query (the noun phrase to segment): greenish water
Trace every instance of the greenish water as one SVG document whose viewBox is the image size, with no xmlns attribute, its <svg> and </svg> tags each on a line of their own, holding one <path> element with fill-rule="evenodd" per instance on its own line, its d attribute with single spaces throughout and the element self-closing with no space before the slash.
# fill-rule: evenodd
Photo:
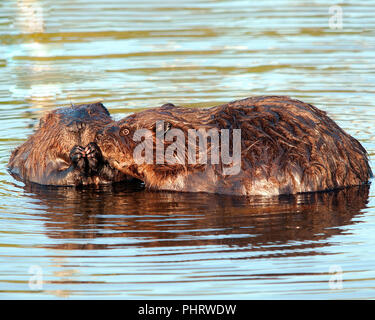
<svg viewBox="0 0 375 320">
<path fill-rule="evenodd" d="M 44 112 L 58 106 L 102 100 L 116 119 L 136 110 L 155 107 L 167 102 L 197 107 L 214 105 L 253 95 L 274 94 L 288 95 L 313 104 L 324 110 L 348 132 L 360 140 L 368 151 L 373 165 L 375 150 L 374 126 L 375 120 L 375 1 L 344 1 L 340 6 L 343 13 L 342 28 L 332 16 L 337 13 L 328 1 L 166 1 L 0 0 L 0 121 L 2 136 L 0 140 L 0 299 L 96 298 L 113 299 L 197 298 L 206 299 L 342 299 L 375 299 L 375 260 L 373 252 L 375 245 L 375 195 L 373 187 L 331 193 L 249 201 L 239 198 L 205 194 L 182 194 L 144 191 L 134 186 L 117 186 L 97 190 L 49 189 L 25 185 L 9 176 L 6 167 L 11 150 L 24 141 Z"/>
</svg>

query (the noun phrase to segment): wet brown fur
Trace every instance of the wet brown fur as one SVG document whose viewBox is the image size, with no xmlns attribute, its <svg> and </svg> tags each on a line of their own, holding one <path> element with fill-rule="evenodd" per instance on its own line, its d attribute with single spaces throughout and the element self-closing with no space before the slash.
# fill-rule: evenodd
<svg viewBox="0 0 375 320">
<path fill-rule="evenodd" d="M 94 140 L 97 132 L 113 121 L 105 107 L 100 103 L 95 103 L 86 105 L 79 105 L 62 108 L 49 112 L 41 118 L 38 129 L 24 143 L 12 152 L 8 165 L 10 172 L 19 179 L 45 185 L 70 185 L 93 184 L 105 184 L 126 179 L 125 176 L 116 170 L 112 172 L 105 172 L 105 174 L 96 174 L 89 176 L 72 166 L 71 160 L 69 157 L 70 152 L 74 146 L 79 145 L 85 146 Z"/>
<path fill-rule="evenodd" d="M 366 151 L 358 141 L 346 133 L 323 111 L 309 104 L 284 96 L 257 96 L 206 109 L 198 109 L 179 107 L 169 104 L 130 115 L 116 123 L 112 123 L 99 133 L 96 140 L 104 156 L 111 165 L 126 174 L 145 181 L 146 187 L 162 190 L 205 192 L 242 195 L 266 195 L 289 194 L 329 190 L 367 183 L 372 175 Z M 134 148 L 140 143 L 132 140 L 135 130 L 143 128 L 153 131 L 154 159 L 155 161 L 155 122 L 161 120 L 173 128 L 182 129 L 187 137 L 187 129 L 241 129 L 241 172 L 236 175 L 223 175 L 223 164 L 188 164 L 186 151 L 185 164 L 136 164 L 133 155 Z M 165 142 L 165 148 L 173 142 Z"/>
</svg>

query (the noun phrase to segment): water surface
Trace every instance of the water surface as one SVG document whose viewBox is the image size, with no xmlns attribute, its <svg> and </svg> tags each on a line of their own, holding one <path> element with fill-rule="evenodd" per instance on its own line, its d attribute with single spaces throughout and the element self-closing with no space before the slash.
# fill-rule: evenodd
<svg viewBox="0 0 375 320">
<path fill-rule="evenodd" d="M 174 1 L 66 0 L 1 0 L 0 5 L 0 120 L 2 136 L 0 142 L 0 299 L 21 299 L 90 298 L 113 299 L 197 298 L 202 299 L 342 299 L 375 299 L 375 260 L 373 252 L 375 245 L 375 202 L 373 186 L 331 192 L 286 197 L 249 199 L 206 194 L 157 192 L 146 191 L 139 185 L 117 185 L 98 189 L 48 188 L 17 182 L 5 171 L 10 152 L 30 135 L 42 114 L 58 106 L 102 100 L 117 120 L 135 111 L 169 102 L 186 106 L 205 107 L 259 94 L 284 94 L 309 102 L 326 111 L 345 130 L 357 138 L 368 150 L 372 166 L 375 153 L 374 123 L 375 109 L 375 16 L 375 1 L 347 1 L 339 6 L 343 13 L 342 28 L 333 22 L 331 5 L 324 1 L 186 1 L 179 3 Z"/>
</svg>

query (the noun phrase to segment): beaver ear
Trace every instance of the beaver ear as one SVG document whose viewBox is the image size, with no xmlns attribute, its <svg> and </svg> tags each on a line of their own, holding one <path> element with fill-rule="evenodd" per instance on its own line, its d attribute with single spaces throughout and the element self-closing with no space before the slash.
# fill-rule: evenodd
<svg viewBox="0 0 375 320">
<path fill-rule="evenodd" d="M 38 129 L 44 126 L 45 122 L 45 118 L 43 117 L 41 118 L 40 118 L 38 127 L 36 128 Z"/>
<path fill-rule="evenodd" d="M 96 103 L 87 105 L 87 111 L 90 115 L 99 114 L 103 114 L 103 113 L 108 116 L 110 116 L 110 114 L 106 107 L 100 102 Z"/>
<path fill-rule="evenodd" d="M 171 103 L 168 103 L 164 104 L 160 107 L 163 108 L 174 108 L 175 106 L 175 105 Z"/>
<path fill-rule="evenodd" d="M 47 113 L 40 118 L 39 123 L 36 129 L 38 129 L 42 128 L 53 115 L 52 116 L 52 112 L 49 112 Z"/>
</svg>

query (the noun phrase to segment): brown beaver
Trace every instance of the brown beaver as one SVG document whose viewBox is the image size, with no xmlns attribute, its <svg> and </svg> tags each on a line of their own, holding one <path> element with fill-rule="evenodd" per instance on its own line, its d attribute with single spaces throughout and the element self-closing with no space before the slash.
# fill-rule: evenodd
<svg viewBox="0 0 375 320">
<path fill-rule="evenodd" d="M 113 122 L 99 132 L 95 140 L 105 158 L 111 166 L 128 175 L 144 181 L 145 186 L 152 189 L 244 195 L 276 195 L 329 190 L 367 183 L 372 175 L 366 151 L 358 141 L 343 131 L 326 113 L 311 105 L 285 96 L 259 96 L 231 102 L 227 104 L 205 109 L 184 108 L 168 104 L 131 115 L 117 122 Z M 203 156 L 196 139 L 189 139 L 189 129 L 219 130 L 228 128 L 229 149 L 226 156 L 239 159 L 239 170 L 226 174 L 224 169 L 233 168 L 235 163 L 224 162 L 222 157 L 212 162 L 212 155 L 219 149 L 222 154 L 225 150 L 222 144 L 218 147 L 212 136 L 208 137 L 206 147 L 211 160 L 203 164 L 191 161 L 191 155 Z M 161 155 L 160 142 L 164 150 L 176 161 L 164 162 L 157 158 L 157 154 Z M 162 140 L 174 128 L 176 133 L 183 132 L 185 138 L 181 139 L 176 135 L 177 139 Z M 196 149 L 191 153 L 178 153 L 179 147 L 186 149 L 192 146 Z M 240 129 L 241 137 L 236 143 L 234 133 Z M 148 153 L 148 161 L 143 162 L 136 159 L 135 154 L 145 159 Z M 157 123 L 163 120 L 162 126 L 158 132 Z M 143 150 L 139 152 L 141 142 Z M 145 136 L 140 139 L 141 133 Z M 220 137 L 221 141 L 226 137 Z"/>
<path fill-rule="evenodd" d="M 45 185 L 61 185 L 68 186 L 72 185 L 105 184 L 128 179 L 123 173 L 111 168 L 103 158 L 99 149 L 93 141 L 97 132 L 113 121 L 107 109 L 100 103 L 94 103 L 60 108 L 48 113 L 41 118 L 38 128 L 34 134 L 29 137 L 27 141 L 12 152 L 8 165 L 10 172 L 16 177 L 23 180 Z"/>
</svg>

